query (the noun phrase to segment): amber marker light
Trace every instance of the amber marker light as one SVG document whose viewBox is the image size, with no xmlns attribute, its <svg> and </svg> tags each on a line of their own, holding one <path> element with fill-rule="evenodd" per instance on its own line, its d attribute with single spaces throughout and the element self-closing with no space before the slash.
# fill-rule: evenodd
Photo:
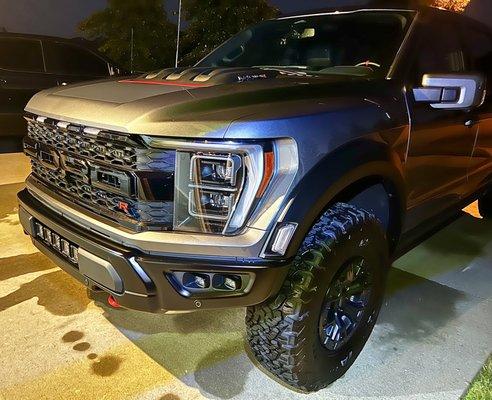
<svg viewBox="0 0 492 400">
<path fill-rule="evenodd" d="M 264 194 L 269 183 L 273 175 L 275 167 L 275 156 L 273 152 L 264 153 L 264 171 L 263 178 L 259 187 L 258 192 L 256 197 L 259 198 Z"/>
</svg>

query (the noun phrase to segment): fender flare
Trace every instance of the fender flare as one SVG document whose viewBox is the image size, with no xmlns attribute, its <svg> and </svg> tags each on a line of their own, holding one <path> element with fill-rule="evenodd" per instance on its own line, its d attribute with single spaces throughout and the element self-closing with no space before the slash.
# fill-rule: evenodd
<svg viewBox="0 0 492 400">
<path fill-rule="evenodd" d="M 395 207 L 399 213 L 399 220 L 391 229 L 395 230 L 394 242 L 398 240 L 401 230 L 402 221 L 406 207 L 406 194 L 403 173 L 402 161 L 396 152 L 391 150 L 387 143 L 364 139 L 342 147 L 324 158 L 304 176 L 294 189 L 286 202 L 288 209 L 283 212 L 282 221 L 289 222 L 296 222 L 298 226 L 292 239 L 285 257 L 290 258 L 295 256 L 305 237 L 311 228 L 329 206 L 340 199 L 340 195 L 356 183 L 370 180 L 382 183 L 390 197 L 391 207 Z M 390 243 L 392 249 L 396 243 Z"/>
</svg>

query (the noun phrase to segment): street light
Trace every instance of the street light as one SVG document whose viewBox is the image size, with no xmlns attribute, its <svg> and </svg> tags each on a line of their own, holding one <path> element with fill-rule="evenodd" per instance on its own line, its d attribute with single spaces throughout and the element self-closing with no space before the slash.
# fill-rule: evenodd
<svg viewBox="0 0 492 400">
<path fill-rule="evenodd" d="M 176 69 L 178 67 L 179 59 L 179 53 L 180 39 L 181 19 L 182 4 L 182 0 L 179 0 L 178 20 L 177 27 L 177 33 L 176 52 L 175 65 Z"/>
</svg>

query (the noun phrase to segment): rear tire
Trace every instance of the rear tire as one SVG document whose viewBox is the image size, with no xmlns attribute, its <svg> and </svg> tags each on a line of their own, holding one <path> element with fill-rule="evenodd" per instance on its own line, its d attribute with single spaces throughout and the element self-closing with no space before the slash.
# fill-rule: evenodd
<svg viewBox="0 0 492 400">
<path fill-rule="evenodd" d="M 487 191 L 478 201 L 478 206 L 480 215 L 485 219 L 489 219 L 492 218 L 492 191 Z"/>
<path fill-rule="evenodd" d="M 388 267 L 388 244 L 383 231 L 375 216 L 347 204 L 337 203 L 325 213 L 306 236 L 281 291 L 273 300 L 248 308 L 246 318 L 248 343 L 252 354 L 261 365 L 278 379 L 295 389 L 307 392 L 320 390 L 345 374 L 364 346 L 375 324 L 381 306 Z"/>
</svg>

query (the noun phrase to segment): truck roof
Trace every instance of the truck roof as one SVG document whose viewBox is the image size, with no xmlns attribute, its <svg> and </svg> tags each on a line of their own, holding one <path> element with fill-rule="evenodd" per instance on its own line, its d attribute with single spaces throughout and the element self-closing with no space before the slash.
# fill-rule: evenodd
<svg viewBox="0 0 492 400">
<path fill-rule="evenodd" d="M 326 7 L 307 10 L 308 11 L 282 14 L 279 18 L 302 16 L 312 15 L 337 12 L 345 12 L 367 10 L 388 10 L 427 11 L 432 12 L 458 14 L 451 11 L 429 6 L 425 4 L 420 0 L 401 0 L 397 1 L 393 0 L 374 0 L 376 1 L 361 2 L 361 4 Z"/>
<path fill-rule="evenodd" d="M 8 32 L 0 32 L 0 37 L 20 38 L 40 40 L 46 40 L 67 43 L 75 44 L 95 50 L 97 48 L 92 41 L 85 39 L 81 37 L 71 38 L 67 38 L 45 35 L 24 33 Z"/>
<path fill-rule="evenodd" d="M 277 19 L 301 17 L 329 14 L 337 12 L 365 11 L 375 11 L 379 10 L 384 11 L 394 10 L 407 11 L 416 11 L 427 14 L 434 15 L 447 15 L 453 18 L 458 18 L 471 22 L 475 27 L 492 34 L 491 27 L 463 13 L 460 13 L 437 7 L 435 7 L 424 4 L 424 0 L 376 0 L 366 2 L 362 4 L 346 6 L 328 7 L 307 10 L 302 12 L 289 13 L 280 15 Z"/>
</svg>

